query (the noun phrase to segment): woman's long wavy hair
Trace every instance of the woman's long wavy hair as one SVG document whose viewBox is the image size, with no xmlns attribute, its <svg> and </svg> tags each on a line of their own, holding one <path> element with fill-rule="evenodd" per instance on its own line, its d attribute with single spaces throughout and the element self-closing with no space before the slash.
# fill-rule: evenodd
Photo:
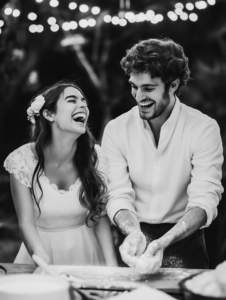
<svg viewBox="0 0 226 300">
<path fill-rule="evenodd" d="M 82 184 L 81 184 L 79 192 L 79 200 L 82 206 L 88 209 L 88 212 L 86 220 L 86 225 L 89 227 L 95 226 L 105 210 L 107 198 L 107 187 L 106 187 L 103 175 L 97 170 L 98 158 L 95 148 L 95 140 L 87 126 L 86 132 L 79 137 L 77 141 L 77 148 L 73 160 L 77 172 Z M 72 87 L 80 91 L 84 95 L 80 88 L 72 81 L 66 80 L 62 80 L 53 85 L 42 90 L 31 100 L 30 104 L 34 101 L 37 96 L 41 95 L 45 98 L 45 102 L 40 111 L 40 115 L 35 117 L 35 124 L 30 127 L 30 141 L 35 143 L 35 148 L 38 159 L 38 162 L 34 171 L 32 179 L 31 192 L 41 215 L 41 210 L 39 204 L 43 196 L 43 191 L 39 179 L 44 172 L 45 160 L 43 149 L 50 143 L 52 135 L 50 122 L 46 120 L 42 113 L 45 109 L 55 114 L 57 107 L 57 103 L 62 92 L 68 87 Z M 35 189 L 36 181 L 42 195 L 38 199 L 36 195 Z"/>
</svg>

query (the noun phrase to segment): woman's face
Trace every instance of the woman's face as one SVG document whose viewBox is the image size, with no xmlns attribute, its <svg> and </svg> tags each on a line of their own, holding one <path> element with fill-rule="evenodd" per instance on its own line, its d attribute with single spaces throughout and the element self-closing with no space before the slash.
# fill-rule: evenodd
<svg viewBox="0 0 226 300">
<path fill-rule="evenodd" d="M 59 101 L 58 99 L 57 105 L 56 112 L 54 116 L 54 126 L 61 130 L 65 132 L 74 133 L 78 133 L 79 135 L 84 134 L 86 130 L 86 126 L 89 114 L 89 110 L 87 106 L 87 102 L 86 100 L 79 90 L 73 87 L 66 87 L 60 96 Z"/>
</svg>

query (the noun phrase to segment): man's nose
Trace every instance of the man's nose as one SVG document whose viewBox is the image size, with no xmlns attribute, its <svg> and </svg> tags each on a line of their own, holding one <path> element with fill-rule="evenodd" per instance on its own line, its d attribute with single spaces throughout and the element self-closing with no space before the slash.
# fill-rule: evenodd
<svg viewBox="0 0 226 300">
<path fill-rule="evenodd" d="M 136 101 L 139 102 L 145 98 L 141 90 L 139 89 L 138 88 L 135 96 Z"/>
</svg>

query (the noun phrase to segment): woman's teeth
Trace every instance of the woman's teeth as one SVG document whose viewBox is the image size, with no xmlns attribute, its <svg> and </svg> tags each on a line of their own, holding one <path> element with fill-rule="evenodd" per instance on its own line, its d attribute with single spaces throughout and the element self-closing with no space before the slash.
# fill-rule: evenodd
<svg viewBox="0 0 226 300">
<path fill-rule="evenodd" d="M 83 113 L 79 113 L 73 116 L 73 120 L 76 122 L 80 122 L 80 123 L 84 124 L 86 117 L 87 116 Z"/>
</svg>

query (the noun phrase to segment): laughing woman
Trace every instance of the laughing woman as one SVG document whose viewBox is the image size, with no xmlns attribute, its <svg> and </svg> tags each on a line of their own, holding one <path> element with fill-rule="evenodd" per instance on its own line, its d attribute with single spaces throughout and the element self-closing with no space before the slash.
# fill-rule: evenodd
<svg viewBox="0 0 226 300">
<path fill-rule="evenodd" d="M 106 176 L 107 172 L 107 162 L 99 146 L 97 146 L 87 126 L 87 122 L 89 115 L 86 98 L 80 88 L 74 82 L 62 81 L 43 90 L 31 102 L 28 112 L 28 119 L 32 122 L 31 129 L 31 141 L 12 152 L 5 161 L 4 165 L 7 171 L 11 173 L 10 178 L 12 195 L 18 219 L 21 234 L 23 242 L 14 263 L 33 263 L 32 255 L 36 254 L 50 264 L 99 265 L 117 266 L 117 265 L 109 222 L 105 212 L 105 207 L 107 199 Z"/>
</svg>

